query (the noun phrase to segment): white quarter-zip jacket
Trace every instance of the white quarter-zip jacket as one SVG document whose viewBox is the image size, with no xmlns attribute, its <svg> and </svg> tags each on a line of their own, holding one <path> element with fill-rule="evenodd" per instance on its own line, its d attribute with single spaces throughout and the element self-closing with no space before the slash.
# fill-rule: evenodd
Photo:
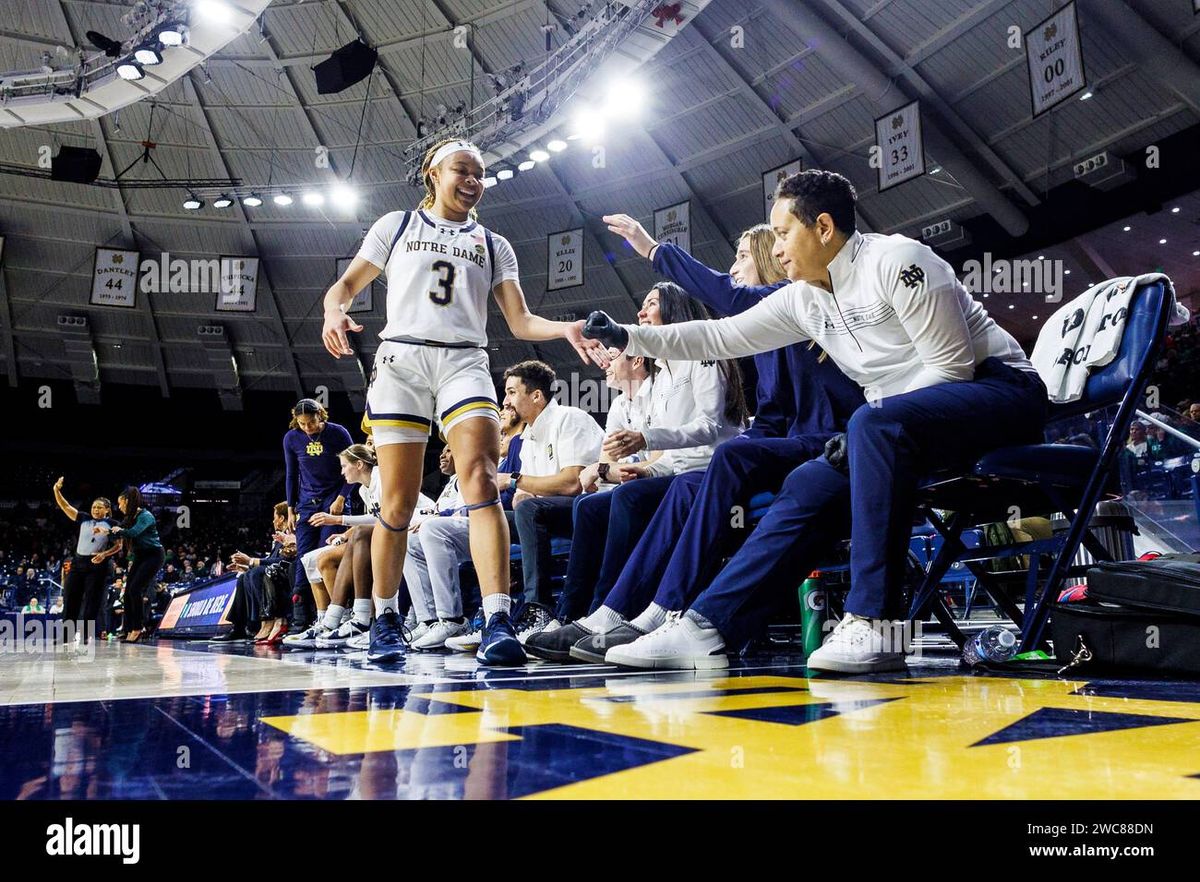
<svg viewBox="0 0 1200 882">
<path fill-rule="evenodd" d="M 717 361 L 660 361 L 660 368 L 655 378 L 650 408 L 645 427 L 641 431 L 646 441 L 645 456 L 654 451 L 662 451 L 662 455 L 650 464 L 649 471 L 652 476 L 667 476 L 707 468 L 717 445 L 737 435 L 743 427 L 729 424 L 725 417 L 726 397 L 726 380 Z"/>
<path fill-rule="evenodd" d="M 677 359 L 728 359 L 761 353 L 807 339 L 816 341 L 848 377 L 862 386 L 869 401 L 948 382 L 973 380 L 976 365 L 992 356 L 1015 368 L 1035 372 L 1016 340 L 998 325 L 957 279 L 950 265 L 922 243 L 899 235 L 853 233 L 829 265 L 831 292 L 803 282 L 790 283 L 742 314 L 714 321 L 697 321 L 659 326 L 625 326 L 629 333 L 628 354 Z"/>
</svg>

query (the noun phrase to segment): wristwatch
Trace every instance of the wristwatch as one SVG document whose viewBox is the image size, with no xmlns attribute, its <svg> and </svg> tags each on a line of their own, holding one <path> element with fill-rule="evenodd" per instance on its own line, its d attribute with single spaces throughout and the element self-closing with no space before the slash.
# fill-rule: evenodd
<svg viewBox="0 0 1200 882">
<path fill-rule="evenodd" d="M 517 489 L 518 483 L 521 477 L 521 472 L 512 472 L 510 475 L 509 490 L 514 491 Z"/>
<path fill-rule="evenodd" d="M 610 464 L 606 462 L 598 463 L 598 476 L 603 481 L 608 482 L 609 476 Z"/>
</svg>

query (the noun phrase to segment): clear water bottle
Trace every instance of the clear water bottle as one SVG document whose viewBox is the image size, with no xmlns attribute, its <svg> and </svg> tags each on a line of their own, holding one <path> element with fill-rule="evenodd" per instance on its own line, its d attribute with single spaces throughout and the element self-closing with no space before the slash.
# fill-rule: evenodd
<svg viewBox="0 0 1200 882">
<path fill-rule="evenodd" d="M 1018 645 L 1017 636 L 1011 631 L 999 626 L 991 626 L 979 632 L 967 641 L 963 650 L 963 661 L 969 668 L 983 663 L 1001 663 L 1009 661 L 1017 653 Z"/>
</svg>

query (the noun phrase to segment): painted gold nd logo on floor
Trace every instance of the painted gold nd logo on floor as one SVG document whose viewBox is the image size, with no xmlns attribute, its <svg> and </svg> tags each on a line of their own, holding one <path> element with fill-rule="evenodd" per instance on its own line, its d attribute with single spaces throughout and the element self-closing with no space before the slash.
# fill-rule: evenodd
<svg viewBox="0 0 1200 882">
<path fill-rule="evenodd" d="M 1082 682 L 954 676 L 886 682 L 747 676 L 683 682 L 639 683 L 613 678 L 603 687 L 550 690 L 416 687 L 392 706 L 345 713 L 263 718 L 264 722 L 333 755 L 446 752 L 431 768 L 468 778 L 473 763 L 484 763 L 490 780 L 506 783 L 480 796 L 580 798 L 866 798 L 1200 798 L 1200 696 L 1158 686 L 1093 688 Z"/>
</svg>

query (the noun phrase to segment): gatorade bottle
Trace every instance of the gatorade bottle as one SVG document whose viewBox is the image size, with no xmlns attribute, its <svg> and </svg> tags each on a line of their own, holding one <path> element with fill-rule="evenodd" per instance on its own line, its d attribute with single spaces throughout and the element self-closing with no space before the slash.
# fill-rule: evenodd
<svg viewBox="0 0 1200 882">
<path fill-rule="evenodd" d="M 800 604 L 804 654 L 806 658 L 822 645 L 825 635 L 823 626 L 827 616 L 827 593 L 821 583 L 819 571 L 813 571 L 800 587 Z"/>
</svg>

